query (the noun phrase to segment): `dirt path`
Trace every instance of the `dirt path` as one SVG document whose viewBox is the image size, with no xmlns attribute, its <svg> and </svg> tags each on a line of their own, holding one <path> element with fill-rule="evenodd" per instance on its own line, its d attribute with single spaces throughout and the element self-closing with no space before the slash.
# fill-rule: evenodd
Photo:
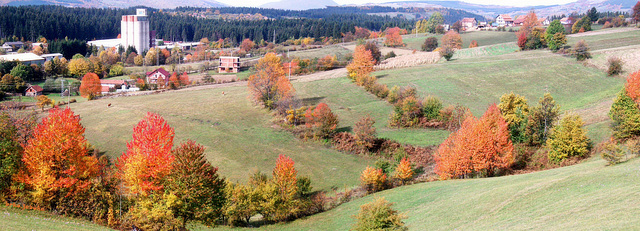
<svg viewBox="0 0 640 231">
<path fill-rule="evenodd" d="M 616 33 L 625 32 L 629 31 L 638 30 L 637 28 L 619 28 L 615 29 L 605 30 L 592 31 L 581 33 L 568 35 L 567 37 L 581 37 L 586 36 L 599 35 Z"/>
</svg>

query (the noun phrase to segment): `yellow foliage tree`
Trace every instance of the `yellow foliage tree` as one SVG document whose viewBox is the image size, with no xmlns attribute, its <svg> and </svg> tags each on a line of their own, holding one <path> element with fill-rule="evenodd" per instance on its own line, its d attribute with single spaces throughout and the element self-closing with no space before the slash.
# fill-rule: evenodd
<svg viewBox="0 0 640 231">
<path fill-rule="evenodd" d="M 84 58 L 77 58 L 69 61 L 67 66 L 69 74 L 79 77 L 83 76 L 87 73 L 92 72 L 93 68 L 91 62 Z"/>
<path fill-rule="evenodd" d="M 412 178 L 414 174 L 413 170 L 412 170 L 410 161 L 406 158 L 403 158 L 398 165 L 395 170 L 395 178 L 399 179 L 403 184 Z"/>
<path fill-rule="evenodd" d="M 560 125 L 553 129 L 546 143 L 549 150 L 548 155 L 549 160 L 556 162 L 560 162 L 568 158 L 577 156 L 582 157 L 589 153 L 589 139 L 586 135 L 586 132 L 583 128 L 584 124 L 580 116 L 576 115 L 567 115 L 560 121 Z"/>
<path fill-rule="evenodd" d="M 358 45 L 353 55 L 353 61 L 346 67 L 348 72 L 348 77 L 354 81 L 358 81 L 358 79 L 364 78 L 368 76 L 373 71 L 374 61 L 370 51 L 366 49 L 364 45 Z"/>
<path fill-rule="evenodd" d="M 259 60 L 256 66 L 256 73 L 249 77 L 248 84 L 249 89 L 254 99 L 258 102 L 263 103 L 265 107 L 272 109 L 276 107 L 277 103 L 281 100 L 293 97 L 295 91 L 289 80 L 286 78 L 281 59 L 274 53 L 267 53 L 264 57 Z"/>
</svg>

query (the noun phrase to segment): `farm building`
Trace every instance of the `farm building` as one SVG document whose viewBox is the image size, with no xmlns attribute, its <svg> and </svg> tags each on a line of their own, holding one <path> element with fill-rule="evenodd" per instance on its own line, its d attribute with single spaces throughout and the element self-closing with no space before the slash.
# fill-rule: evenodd
<svg viewBox="0 0 640 231">
<path fill-rule="evenodd" d="M 45 59 L 45 62 L 48 61 L 52 60 L 56 58 L 61 58 L 59 59 L 63 58 L 63 55 L 59 53 L 54 53 L 50 54 L 44 54 L 39 57 L 41 57 Z"/>
<path fill-rule="evenodd" d="M 15 51 L 23 47 L 25 43 L 17 41 L 19 42 L 5 42 L 3 45 L 3 47 L 9 47 L 13 50 L 10 51 Z"/>
<path fill-rule="evenodd" d="M 546 26 L 550 25 L 550 23 L 549 19 L 545 18 L 539 18 L 538 21 L 541 25 Z"/>
<path fill-rule="evenodd" d="M 148 72 L 146 73 L 147 83 L 152 84 L 157 84 L 159 80 L 160 81 L 166 84 L 168 84 L 168 81 L 171 75 L 170 73 L 163 68 L 159 68 L 151 72 Z"/>
<path fill-rule="evenodd" d="M 37 85 L 32 85 L 28 87 L 25 92 L 25 96 L 34 97 L 38 96 L 43 94 L 43 88 Z"/>
<path fill-rule="evenodd" d="M 523 25 L 525 21 L 527 16 L 525 15 L 521 15 L 519 16 L 514 20 L 513 25 L 516 26 L 521 26 Z"/>
<path fill-rule="evenodd" d="M 462 24 L 463 30 L 468 30 L 474 28 L 476 28 L 478 25 L 477 20 L 474 18 L 463 18 L 461 22 Z"/>
<path fill-rule="evenodd" d="M 218 72 L 221 73 L 237 73 L 240 66 L 240 58 L 238 57 L 237 57 L 224 56 L 220 57 L 220 64 L 218 68 Z"/>
<path fill-rule="evenodd" d="M 40 65 L 44 64 L 45 60 L 45 58 L 44 58 L 32 53 L 15 53 L 17 54 L 1 55 L 0 56 L 0 60 L 11 61 L 18 61 L 26 65 L 36 64 Z"/>
<path fill-rule="evenodd" d="M 506 14 L 501 14 L 496 17 L 496 22 L 498 25 L 499 26 L 513 26 L 514 22 L 513 18 L 510 15 Z"/>
</svg>

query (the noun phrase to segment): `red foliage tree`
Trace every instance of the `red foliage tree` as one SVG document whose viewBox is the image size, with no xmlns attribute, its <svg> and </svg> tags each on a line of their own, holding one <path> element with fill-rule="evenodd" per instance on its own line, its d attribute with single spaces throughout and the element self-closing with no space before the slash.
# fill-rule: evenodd
<svg viewBox="0 0 640 231">
<path fill-rule="evenodd" d="M 445 47 L 450 47 L 456 49 L 461 49 L 462 47 L 462 39 L 460 35 L 456 32 L 452 30 L 448 32 L 442 37 L 442 46 Z"/>
<path fill-rule="evenodd" d="M 88 73 L 83 76 L 81 84 L 79 90 L 82 97 L 91 99 L 101 93 L 101 83 L 99 78 L 96 74 L 92 73 Z"/>
<path fill-rule="evenodd" d="M 63 196 L 69 196 L 89 188 L 92 179 L 98 174 L 100 167 L 97 159 L 93 156 L 88 155 L 88 144 L 83 134 L 85 130 L 80 123 L 80 117 L 72 112 L 69 108 L 62 110 L 54 108 L 35 129 L 32 137 L 24 147 L 24 154 L 22 158 L 24 165 L 24 175 L 20 180 L 34 189 L 33 196 L 36 202 L 45 205 L 60 196 L 61 192 L 67 193 Z"/>
<path fill-rule="evenodd" d="M 394 28 L 386 28 L 388 29 L 384 32 L 386 33 L 385 40 L 385 45 L 391 47 L 395 47 L 402 46 L 404 45 L 402 39 L 402 37 L 400 35 L 400 28 L 396 27 L 392 27 Z"/>
<path fill-rule="evenodd" d="M 501 115 L 498 107 L 494 103 L 479 120 L 473 117 L 468 117 L 463 123 L 461 128 L 449 136 L 445 142 L 441 144 L 435 156 L 436 162 L 436 172 L 442 179 L 474 176 L 472 175 L 491 176 L 497 174 L 501 171 L 508 169 L 513 162 L 513 146 L 511 142 L 507 123 Z"/>
<path fill-rule="evenodd" d="M 632 73 L 627 79 L 627 83 L 625 84 L 625 88 L 628 96 L 632 98 L 637 104 L 640 104 L 640 71 L 639 71 Z"/>
<path fill-rule="evenodd" d="M 518 46 L 521 50 L 525 50 L 526 49 L 527 35 L 524 33 L 520 33 L 518 36 L 517 44 Z"/>
<path fill-rule="evenodd" d="M 172 72 L 174 73 L 170 76 L 169 81 L 169 86 L 172 88 L 178 88 L 176 87 L 180 86 L 180 82 L 179 80 L 176 72 Z"/>
<path fill-rule="evenodd" d="M 186 72 L 184 72 L 180 77 L 180 83 L 182 86 L 186 86 L 190 84 L 189 76 L 188 76 Z"/>
<path fill-rule="evenodd" d="M 359 82 L 358 80 L 367 77 L 373 71 L 373 67 L 375 63 L 375 61 L 370 51 L 366 49 L 365 44 L 357 46 L 353 55 L 353 60 L 346 68 L 348 71 L 348 77 L 354 81 Z"/>
<path fill-rule="evenodd" d="M 243 40 L 240 46 L 241 51 L 247 52 L 254 48 L 256 45 L 251 39 L 247 38 Z"/>
<path fill-rule="evenodd" d="M 288 197 L 290 197 L 297 193 L 297 171 L 294 166 L 294 161 L 290 158 L 286 156 L 281 154 L 278 158 L 276 162 L 276 166 L 273 170 L 273 178 L 276 185 L 279 190 L 281 195 Z"/>
<path fill-rule="evenodd" d="M 355 26 L 355 31 L 354 36 L 358 39 L 366 39 L 370 37 L 371 32 L 366 28 Z"/>
<path fill-rule="evenodd" d="M 160 115 L 149 112 L 134 128 L 133 137 L 132 141 L 127 143 L 127 150 L 118 160 L 117 166 L 122 180 L 132 194 L 141 194 L 146 195 L 151 192 L 157 190 L 161 190 L 163 186 L 162 182 L 166 176 L 170 173 L 172 164 L 174 157 L 171 153 L 171 149 L 173 145 L 174 131 Z"/>
<path fill-rule="evenodd" d="M 306 127 L 314 134 L 310 134 L 307 136 L 312 136 L 315 138 L 326 138 L 330 137 L 334 134 L 338 124 L 338 120 L 337 116 L 331 110 L 327 104 L 323 103 L 319 103 L 315 108 L 316 109 L 309 108 L 305 114 L 305 121 Z"/>
</svg>

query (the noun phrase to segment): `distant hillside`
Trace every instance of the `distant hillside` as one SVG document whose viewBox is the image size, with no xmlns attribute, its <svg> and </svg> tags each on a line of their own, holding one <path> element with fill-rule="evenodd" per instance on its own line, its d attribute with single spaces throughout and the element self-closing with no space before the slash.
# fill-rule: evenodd
<svg viewBox="0 0 640 231">
<path fill-rule="evenodd" d="M 573 12 L 583 13 L 595 6 L 599 12 L 609 11 L 630 11 L 632 7 L 636 4 L 637 0 L 578 0 L 578 1 L 562 5 L 515 7 L 510 6 L 484 5 L 468 3 L 461 1 L 401 1 L 384 3 L 375 5 L 394 7 L 442 7 L 446 8 L 459 9 L 475 13 L 492 18 L 499 14 L 512 14 L 516 15 L 521 14 L 525 14 L 532 9 L 535 10 L 538 16 L 544 17 L 552 15 L 565 14 L 569 14 Z"/>
<path fill-rule="evenodd" d="M 332 0 L 280 0 L 282 1 L 266 3 L 260 6 L 262 8 L 284 9 L 289 10 L 303 10 L 314 9 L 325 8 L 328 6 L 337 6 L 338 4 Z"/>
<path fill-rule="evenodd" d="M 12 6 L 35 5 L 57 5 L 71 7 L 82 7 L 89 8 L 94 7 L 98 8 L 107 7 L 126 8 L 136 6 L 142 6 L 160 9 L 172 9 L 181 6 L 206 7 L 224 7 L 227 5 L 211 0 L 191 0 L 183 1 L 161 0 L 139 0 L 135 1 L 123 0 L 0 0 L 0 6 Z"/>
</svg>

